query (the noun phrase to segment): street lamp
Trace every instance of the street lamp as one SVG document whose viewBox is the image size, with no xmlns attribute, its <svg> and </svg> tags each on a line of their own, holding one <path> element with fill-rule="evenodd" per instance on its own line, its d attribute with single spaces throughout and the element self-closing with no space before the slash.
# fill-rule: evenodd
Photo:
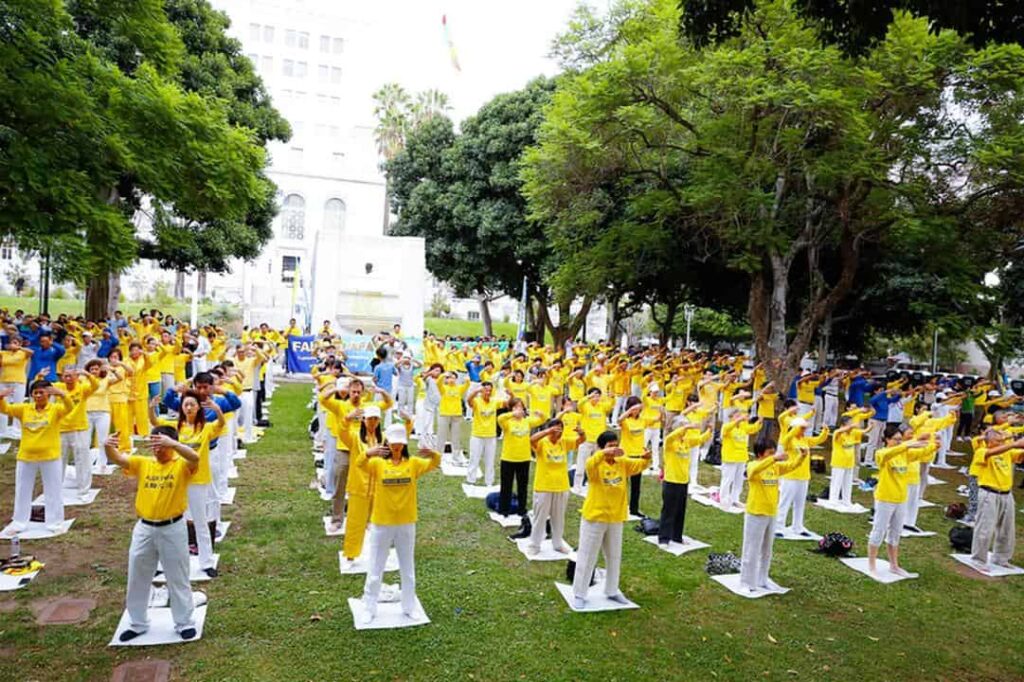
<svg viewBox="0 0 1024 682">
<path fill-rule="evenodd" d="M 695 312 L 695 307 L 688 303 L 684 305 L 684 314 L 686 322 L 686 341 L 685 345 L 686 349 L 689 349 L 691 344 L 691 325 Z"/>
</svg>

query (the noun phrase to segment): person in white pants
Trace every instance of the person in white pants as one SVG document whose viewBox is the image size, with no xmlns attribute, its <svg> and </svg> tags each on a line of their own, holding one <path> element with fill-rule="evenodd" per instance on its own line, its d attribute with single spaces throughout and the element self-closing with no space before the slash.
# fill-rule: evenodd
<svg viewBox="0 0 1024 682">
<path fill-rule="evenodd" d="M 463 399 L 469 387 L 468 383 L 457 383 L 458 377 L 454 372 L 448 372 L 443 376 L 439 389 L 441 396 L 438 417 L 437 438 L 438 450 L 443 452 L 446 445 L 451 444 L 451 460 L 458 465 L 465 464 L 461 442 L 461 427 L 464 420 L 463 413 Z"/>
<path fill-rule="evenodd" d="M 890 572 L 907 578 L 911 575 L 899 566 L 899 546 L 908 491 L 905 476 L 908 467 L 907 454 L 909 447 L 922 447 L 930 444 L 930 440 L 904 441 L 901 431 L 896 431 L 887 439 L 886 446 L 876 451 L 876 460 L 879 468 L 878 475 L 878 483 L 874 491 L 875 504 L 872 529 L 868 541 L 868 563 L 869 573 L 878 577 L 876 562 L 879 549 L 883 541 L 886 542 Z"/>
<path fill-rule="evenodd" d="M 158 426 L 149 437 L 147 442 L 155 457 L 126 456 L 118 452 L 116 436 L 111 436 L 105 444 L 108 459 L 122 468 L 127 475 L 138 479 L 135 508 L 139 518 L 133 530 L 129 552 L 126 608 L 129 618 L 129 626 L 119 637 L 120 642 L 128 642 L 148 631 L 150 623 L 148 609 L 153 577 L 159 564 L 164 572 L 175 630 L 183 640 L 193 639 L 197 633 L 194 622 L 194 602 L 191 588 L 187 529 L 183 518 L 187 504 L 187 487 L 199 467 L 199 455 L 191 448 L 177 441 L 174 427 Z"/>
<path fill-rule="evenodd" d="M 779 488 L 779 502 L 776 520 L 776 536 L 782 536 L 788 512 L 792 509 L 792 517 L 791 532 L 805 537 L 813 537 L 804 524 L 806 501 L 810 477 L 810 448 L 825 442 L 830 432 L 825 426 L 819 435 L 809 437 L 804 434 L 809 425 L 805 419 L 797 417 L 790 421 L 789 429 L 780 442 L 780 447 L 789 457 L 800 458 L 800 465 L 782 475 Z"/>
<path fill-rule="evenodd" d="M 440 466 L 441 456 L 437 451 L 420 448 L 416 457 L 409 457 L 407 430 L 405 424 L 393 424 L 386 429 L 384 436 L 385 443 L 367 452 L 367 457 L 360 459 L 360 465 L 369 471 L 373 484 L 373 507 L 370 518 L 369 563 L 363 594 L 363 623 L 371 623 L 376 616 L 383 574 L 390 547 L 394 546 L 398 557 L 401 585 L 401 606 L 404 616 L 412 618 L 418 617 L 415 569 L 415 536 L 417 516 L 417 483 L 419 478 Z"/>
<path fill-rule="evenodd" d="M 87 447 L 90 451 L 94 436 L 98 447 L 98 456 L 95 464 L 100 471 L 104 471 L 107 465 L 104 444 L 110 432 L 111 420 L 111 410 L 108 394 L 109 387 L 122 381 L 124 377 L 123 370 L 114 369 L 101 359 L 94 359 L 85 364 L 85 371 L 98 380 L 99 384 L 96 390 L 86 401 L 86 411 L 88 426 L 86 434 Z"/>
<path fill-rule="evenodd" d="M 551 545 L 556 552 L 568 553 L 572 550 L 564 541 L 565 513 L 569 497 L 567 444 L 563 439 L 563 423 L 557 418 L 548 422 L 544 428 L 533 434 L 530 439 L 537 462 L 534 478 L 533 523 L 527 551 L 534 554 L 539 552 L 546 533 L 547 521 L 551 523 Z M 585 434 L 577 425 L 577 449 L 585 440 Z"/>
<path fill-rule="evenodd" d="M 856 451 L 865 431 L 856 427 L 851 416 L 843 416 L 840 421 L 840 425 L 833 435 L 831 458 L 831 478 L 829 486 L 829 502 L 835 505 L 852 506 L 852 490 L 856 460 Z"/>
<path fill-rule="evenodd" d="M 760 431 L 762 424 L 760 420 L 756 418 L 752 421 L 747 420 L 745 413 L 740 410 L 734 410 L 721 428 L 722 457 L 721 466 L 721 477 L 719 493 L 719 504 L 723 510 L 728 511 L 734 506 L 741 507 L 740 498 L 744 482 L 744 473 L 749 456 L 749 438 Z"/>
<path fill-rule="evenodd" d="M 927 470 L 923 465 L 927 465 L 935 455 L 938 445 L 938 439 L 930 435 L 928 445 L 921 447 L 908 448 L 906 455 L 907 467 L 905 478 L 907 489 L 907 498 L 904 511 L 903 528 L 913 532 L 922 532 L 917 523 L 921 499 L 920 488 L 924 487 L 925 482 L 922 478 L 922 470 L 926 471 L 923 476 L 927 476 Z"/>
<path fill-rule="evenodd" d="M 75 470 L 75 488 L 79 497 L 84 499 L 91 489 L 92 477 L 92 461 L 88 440 L 89 432 L 86 405 L 88 400 L 100 386 L 100 382 L 95 376 L 67 366 L 62 373 L 62 382 L 57 384 L 58 388 L 64 389 L 74 404 L 72 411 L 61 421 L 61 451 L 63 464 L 65 469 L 70 460 L 74 462 Z"/>
<path fill-rule="evenodd" d="M 470 442 L 470 458 L 467 469 L 466 484 L 475 485 L 478 478 L 478 472 L 482 466 L 484 483 L 487 487 L 494 486 L 497 422 L 497 410 L 500 404 L 493 391 L 492 382 L 482 382 L 479 389 L 466 395 L 467 401 L 471 406 L 474 414 Z"/>
<path fill-rule="evenodd" d="M 11 336 L 8 341 L 8 348 L 0 352 L 0 390 L 11 390 L 9 401 L 12 405 L 24 402 L 25 397 L 25 389 L 27 378 L 27 370 L 33 351 L 22 346 L 21 338 L 17 336 Z M 5 414 L 0 414 L 0 436 L 5 436 L 14 440 L 21 440 L 21 426 L 20 421 Z"/>
<path fill-rule="evenodd" d="M 425 396 L 417 429 L 421 442 L 435 449 L 443 449 L 443 444 L 437 444 L 436 426 L 437 414 L 440 404 L 441 396 L 438 384 L 438 379 L 443 371 L 443 366 L 435 362 L 422 376 L 424 386 Z"/>
<path fill-rule="evenodd" d="M 823 395 L 822 420 L 821 424 L 830 428 L 834 429 L 837 425 L 839 401 L 839 380 L 836 376 L 832 376 L 827 382 L 822 389 Z"/>
<path fill-rule="evenodd" d="M 645 450 L 642 457 L 625 457 L 614 431 L 606 431 L 599 436 L 596 443 L 598 450 L 585 462 L 589 483 L 582 511 L 575 573 L 573 583 L 573 607 L 578 610 L 585 609 L 591 580 L 600 551 L 604 558 L 605 572 L 604 596 L 609 600 L 624 604 L 629 602 L 619 589 L 623 525 L 627 518 L 629 478 L 639 474 L 650 465 L 651 453 Z"/>
</svg>

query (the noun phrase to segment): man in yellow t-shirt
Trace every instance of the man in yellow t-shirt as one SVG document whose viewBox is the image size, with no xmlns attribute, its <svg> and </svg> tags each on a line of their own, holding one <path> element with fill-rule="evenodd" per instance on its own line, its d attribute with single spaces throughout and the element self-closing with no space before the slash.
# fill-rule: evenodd
<svg viewBox="0 0 1024 682">
<path fill-rule="evenodd" d="M 1015 542 L 1015 506 L 1012 492 L 1014 464 L 1024 461 L 1024 440 L 1010 440 L 1006 432 L 990 429 L 985 432 L 985 444 L 975 450 L 974 459 L 977 463 L 978 495 L 978 510 L 975 522 L 971 556 L 975 565 L 987 572 L 990 561 L 997 566 L 1008 568 L 1013 554 Z"/>
<path fill-rule="evenodd" d="M 24 401 L 27 376 L 27 370 L 33 351 L 24 347 L 20 337 L 12 335 L 8 342 L 8 348 L 0 352 L 0 389 L 11 389 L 10 403 L 17 404 Z M 19 420 L 7 418 L 7 415 L 0 415 L 0 437 L 6 437 L 16 441 L 21 439 L 21 425 Z"/>
<path fill-rule="evenodd" d="M 193 639 L 197 633 L 193 619 L 194 605 L 191 587 L 187 528 L 183 518 L 187 505 L 187 491 L 189 483 L 199 467 L 199 455 L 191 448 L 177 441 L 177 430 L 169 426 L 157 426 L 147 440 L 154 457 L 127 456 L 119 452 L 117 434 L 112 434 L 105 443 L 108 460 L 122 468 L 126 475 L 138 479 L 135 508 L 139 518 L 133 531 L 129 553 L 126 609 L 130 620 L 128 629 L 119 636 L 120 642 L 127 642 L 147 632 L 149 627 L 148 608 L 153 577 L 159 564 L 164 572 L 175 630 L 183 640 Z"/>
<path fill-rule="evenodd" d="M 497 412 L 500 402 L 494 392 L 494 386 L 489 382 L 483 381 L 478 388 L 469 392 L 466 397 L 466 401 L 472 409 L 473 415 L 470 443 L 470 458 L 467 469 L 466 484 L 476 485 L 478 471 L 482 466 L 485 486 L 493 486 L 495 474 L 494 460 L 496 452 L 497 430 Z"/>
</svg>

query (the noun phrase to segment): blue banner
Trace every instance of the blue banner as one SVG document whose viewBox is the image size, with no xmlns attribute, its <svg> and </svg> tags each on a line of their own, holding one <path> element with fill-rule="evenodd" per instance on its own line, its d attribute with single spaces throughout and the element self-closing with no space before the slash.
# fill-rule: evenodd
<svg viewBox="0 0 1024 682">
<path fill-rule="evenodd" d="M 342 348 L 345 355 L 345 367 L 354 374 L 372 374 L 371 362 L 375 354 L 375 349 L 371 335 L 355 335 L 343 334 L 338 336 Z"/>
<path fill-rule="evenodd" d="M 312 367 L 315 363 L 313 356 L 313 348 L 316 337 L 312 335 L 307 336 L 289 336 L 286 351 L 286 355 L 287 371 L 295 373 L 309 373 Z"/>
</svg>

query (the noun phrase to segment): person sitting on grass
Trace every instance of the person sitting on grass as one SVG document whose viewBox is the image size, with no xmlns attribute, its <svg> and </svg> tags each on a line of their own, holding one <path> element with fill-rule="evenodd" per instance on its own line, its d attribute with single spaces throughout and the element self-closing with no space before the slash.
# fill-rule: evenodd
<svg viewBox="0 0 1024 682">
<path fill-rule="evenodd" d="M 127 642 L 147 632 L 149 628 L 148 609 L 153 578 L 159 564 L 164 572 L 175 630 L 183 640 L 193 639 L 197 633 L 193 618 L 194 606 L 190 580 L 190 568 L 187 527 L 183 519 L 188 502 L 188 487 L 199 466 L 199 455 L 191 448 L 178 441 L 178 431 L 172 426 L 157 426 L 146 441 L 154 457 L 122 454 L 119 450 L 117 433 L 111 434 L 104 444 L 108 460 L 122 468 L 127 475 L 138 479 L 135 508 L 139 518 L 133 530 L 129 553 L 126 604 L 130 627 L 119 636 L 120 642 Z"/>
</svg>

